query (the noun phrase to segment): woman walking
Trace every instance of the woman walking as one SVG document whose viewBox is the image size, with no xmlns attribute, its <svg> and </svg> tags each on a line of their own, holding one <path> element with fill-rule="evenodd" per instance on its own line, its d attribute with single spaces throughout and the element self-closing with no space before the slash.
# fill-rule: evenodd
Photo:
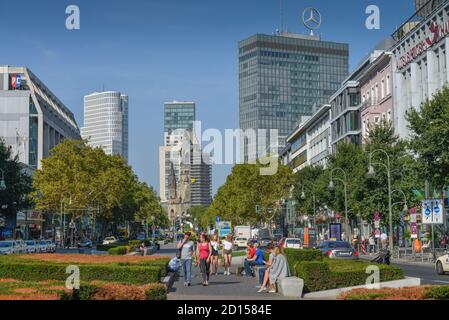
<svg viewBox="0 0 449 320">
<path fill-rule="evenodd" d="M 208 286 L 209 277 L 210 271 L 210 263 L 211 259 L 212 251 L 211 245 L 208 238 L 206 234 L 205 235 L 204 233 L 200 235 L 200 242 L 198 246 L 197 245 L 197 250 L 196 255 L 198 259 L 196 264 L 199 264 L 203 280 L 203 286 Z"/>
<path fill-rule="evenodd" d="M 215 234 L 212 238 L 211 245 L 212 251 L 211 264 L 210 268 L 212 272 L 212 274 L 218 275 L 218 253 L 219 247 L 218 236 L 216 235 Z"/>
<path fill-rule="evenodd" d="M 231 274 L 230 271 L 232 255 L 232 247 L 233 245 L 230 239 L 231 239 L 229 235 L 223 240 L 223 245 L 222 254 L 224 261 L 224 269 L 225 267 L 224 275 L 229 275 Z"/>
</svg>

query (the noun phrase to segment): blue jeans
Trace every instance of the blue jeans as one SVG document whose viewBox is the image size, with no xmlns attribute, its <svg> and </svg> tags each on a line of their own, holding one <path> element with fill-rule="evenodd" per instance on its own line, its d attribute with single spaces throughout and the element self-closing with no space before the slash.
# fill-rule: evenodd
<svg viewBox="0 0 449 320">
<path fill-rule="evenodd" d="M 259 271 L 259 284 L 262 285 L 264 280 L 266 270 L 268 269 L 266 268 L 260 268 Z"/>
<path fill-rule="evenodd" d="M 253 266 L 260 265 L 255 261 L 251 261 L 245 260 L 244 263 L 245 275 L 248 276 L 252 276 L 251 271 L 251 267 Z"/>
<path fill-rule="evenodd" d="M 184 274 L 184 282 L 187 283 L 191 283 L 191 276 L 192 264 L 192 260 L 190 259 L 185 259 L 181 260 L 181 261 Z"/>
</svg>

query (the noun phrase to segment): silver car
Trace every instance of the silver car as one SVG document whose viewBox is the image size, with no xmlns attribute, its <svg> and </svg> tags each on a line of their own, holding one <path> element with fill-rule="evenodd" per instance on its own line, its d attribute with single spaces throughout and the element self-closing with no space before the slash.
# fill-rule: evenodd
<svg viewBox="0 0 449 320">
<path fill-rule="evenodd" d="M 27 253 L 35 253 L 39 252 L 39 246 L 35 240 L 27 240 L 25 242 L 27 246 Z"/>
<path fill-rule="evenodd" d="M 355 260 L 359 259 L 359 255 L 357 251 L 353 249 L 351 245 L 347 242 L 343 241 L 334 241 L 328 240 L 330 241 L 325 241 L 321 242 L 318 246 L 318 250 L 320 250 L 323 254 L 331 259 L 344 259 Z"/>
<path fill-rule="evenodd" d="M 15 250 L 15 242 L 13 241 L 0 241 L 0 255 L 10 255 L 16 253 Z"/>
<path fill-rule="evenodd" d="M 15 240 L 14 243 L 15 249 L 15 253 L 19 253 L 22 254 L 27 253 L 27 247 L 26 243 L 22 240 Z"/>
<path fill-rule="evenodd" d="M 56 252 L 56 247 L 55 243 L 54 243 L 50 240 L 46 240 L 47 246 L 47 252 L 54 253 Z"/>
<path fill-rule="evenodd" d="M 49 250 L 48 245 L 46 241 L 47 240 L 40 240 L 39 242 L 38 240 L 39 252 L 44 253 L 50 252 L 47 250 Z"/>
</svg>

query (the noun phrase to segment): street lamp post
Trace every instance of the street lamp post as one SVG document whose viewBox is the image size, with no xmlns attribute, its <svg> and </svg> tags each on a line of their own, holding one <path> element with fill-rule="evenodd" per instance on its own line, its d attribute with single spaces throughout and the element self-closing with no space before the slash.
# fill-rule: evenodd
<svg viewBox="0 0 449 320">
<path fill-rule="evenodd" d="M 369 164 L 368 175 L 371 176 L 375 175 L 374 165 L 378 165 L 382 166 L 386 169 L 387 173 L 388 187 L 388 192 L 389 212 L 389 246 L 390 250 L 393 250 L 393 224 L 392 205 L 392 201 L 391 178 L 390 156 L 386 151 L 382 149 L 378 149 L 371 152 L 369 156 Z M 377 153 L 382 153 L 386 156 L 387 164 L 379 162 L 375 163 L 372 162 L 372 156 Z"/>
<path fill-rule="evenodd" d="M 155 216 L 153 215 L 151 216 L 152 224 L 152 240 L 154 246 L 155 236 Z"/>
<path fill-rule="evenodd" d="M 339 167 L 335 167 L 337 168 L 332 169 L 331 174 L 329 186 L 329 190 L 332 191 L 336 188 L 335 187 L 334 180 L 339 181 L 343 184 L 344 188 L 345 208 L 345 221 L 346 223 L 345 230 L 346 237 L 349 241 L 349 227 L 348 210 L 348 206 L 347 185 L 347 174 L 345 170 Z M 339 171 L 343 173 L 343 179 L 334 177 L 334 173 L 335 171 Z"/>
</svg>

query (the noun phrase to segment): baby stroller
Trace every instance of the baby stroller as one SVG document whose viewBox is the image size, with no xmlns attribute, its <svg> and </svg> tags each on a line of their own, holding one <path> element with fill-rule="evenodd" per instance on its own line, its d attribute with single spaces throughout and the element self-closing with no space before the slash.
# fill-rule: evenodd
<svg viewBox="0 0 449 320">
<path fill-rule="evenodd" d="M 382 264 L 390 265 L 390 259 L 391 255 L 389 250 L 385 249 L 384 249 L 379 252 L 379 253 L 371 262 Z"/>
</svg>

